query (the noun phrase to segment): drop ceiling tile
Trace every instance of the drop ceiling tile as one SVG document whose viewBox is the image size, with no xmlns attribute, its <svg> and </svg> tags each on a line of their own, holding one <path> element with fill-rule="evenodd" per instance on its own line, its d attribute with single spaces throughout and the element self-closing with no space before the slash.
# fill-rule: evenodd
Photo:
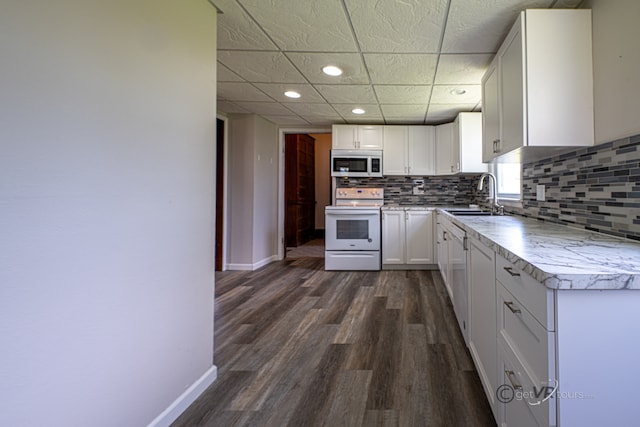
<svg viewBox="0 0 640 427">
<path fill-rule="evenodd" d="M 364 54 L 365 61 L 373 84 L 396 84 L 400 85 L 415 84 L 421 85 L 428 84 L 432 84 L 434 76 L 437 59 L 437 55 L 429 54 Z"/>
<path fill-rule="evenodd" d="M 435 85 L 433 88 L 432 94 L 430 102 L 434 104 L 469 104 L 473 103 L 474 105 L 480 101 L 481 97 L 481 85 Z M 460 95 L 452 94 L 451 92 L 458 89 L 466 90 L 466 93 Z"/>
<path fill-rule="evenodd" d="M 476 104 L 435 104 L 431 103 L 425 121 L 428 124 L 437 124 L 451 122 L 454 120 L 460 111 L 468 112 L 473 111 Z"/>
<path fill-rule="evenodd" d="M 460 55 L 444 54 L 440 56 L 434 84 L 451 84 L 455 85 L 468 84 L 472 84 L 476 85 L 481 84 L 482 78 L 494 56 L 493 54 L 468 54 Z"/>
<path fill-rule="evenodd" d="M 241 77 L 234 73 L 226 67 L 219 62 L 217 64 L 217 82 L 232 82 L 245 81 Z"/>
<path fill-rule="evenodd" d="M 274 99 L 280 102 L 303 103 L 322 103 L 325 101 L 312 86 L 308 84 L 294 83 L 290 84 L 276 83 L 257 83 L 254 85 Z M 284 95 L 284 92 L 289 90 L 297 92 L 301 94 L 301 98 L 290 98 Z"/>
<path fill-rule="evenodd" d="M 424 0 L 385 1 L 374 0 L 347 0 L 346 3 L 362 52 L 414 52 L 437 53 L 446 11 L 448 0 L 431 0 L 426 5 Z"/>
<path fill-rule="evenodd" d="M 242 4 L 282 50 L 307 51 L 356 51 L 357 47 L 345 12 L 341 1 L 290 1 L 268 0 L 242 0 Z"/>
<path fill-rule="evenodd" d="M 290 110 L 301 116 L 311 116 L 316 115 L 330 117 L 340 117 L 334 108 L 330 105 L 326 103 L 284 103 L 283 105 L 287 107 Z"/>
<path fill-rule="evenodd" d="M 373 104 L 377 102 L 375 95 L 371 86 L 367 85 L 315 85 L 316 88 L 329 103 L 347 103 L 351 104 L 356 103 L 369 104 Z"/>
<path fill-rule="evenodd" d="M 237 102 L 236 104 L 248 110 L 253 113 L 260 115 L 294 115 L 293 112 L 281 104 L 274 102 Z"/>
<path fill-rule="evenodd" d="M 426 104 L 429 99 L 431 88 L 429 85 L 375 85 L 374 88 L 378 99 L 381 104 Z"/>
<path fill-rule="evenodd" d="M 357 122 L 361 123 L 369 119 L 374 120 L 383 120 L 383 117 L 379 107 L 377 104 L 332 104 L 333 107 L 348 123 Z M 361 108 L 365 110 L 365 114 L 359 115 L 352 113 L 353 108 Z"/>
<path fill-rule="evenodd" d="M 251 82 L 270 83 L 307 83 L 303 77 L 282 53 L 278 52 L 258 52 L 236 51 L 222 51 L 218 50 L 218 61 L 243 78 Z"/>
<path fill-rule="evenodd" d="M 308 116 L 306 115 L 300 116 L 310 123 L 314 125 L 321 125 L 342 124 L 346 122 L 338 115 L 332 116 L 316 116 L 312 115 Z"/>
<path fill-rule="evenodd" d="M 267 120 L 275 124 L 280 125 L 309 125 L 310 123 L 302 118 L 297 116 L 281 115 L 264 115 L 263 117 Z"/>
<path fill-rule="evenodd" d="M 274 101 L 271 98 L 249 83 L 223 82 L 219 82 L 217 85 L 217 96 L 222 99 L 232 101 Z"/>
<path fill-rule="evenodd" d="M 515 21 L 519 12 L 527 8 L 548 8 L 554 1 L 548 0 L 451 0 L 451 4 L 441 53 L 495 53 L 504 38 Z"/>
<path fill-rule="evenodd" d="M 395 104 L 391 105 L 382 104 L 380 107 L 385 118 L 393 117 L 396 118 L 401 118 L 405 117 L 410 118 L 416 118 L 421 117 L 424 119 L 427 109 L 427 104 L 409 105 L 399 105 Z"/>
<path fill-rule="evenodd" d="M 246 13 L 238 4 L 235 0 L 215 0 L 215 5 L 222 13 L 218 13 L 217 30 L 217 49 L 240 49 L 263 50 L 277 50 L 277 46 L 272 43 L 264 32 Z"/>
<path fill-rule="evenodd" d="M 360 54 L 354 53 L 297 53 L 288 52 L 287 55 L 291 61 L 311 83 L 330 84 L 368 84 L 369 80 L 368 75 Z M 335 77 L 329 76 L 322 72 L 322 68 L 327 65 L 333 65 L 337 66 L 343 70 L 343 75 Z"/>
<path fill-rule="evenodd" d="M 232 102 L 219 100 L 217 102 L 217 112 L 229 113 L 246 114 L 250 113 L 249 111 L 239 106 Z"/>
</svg>

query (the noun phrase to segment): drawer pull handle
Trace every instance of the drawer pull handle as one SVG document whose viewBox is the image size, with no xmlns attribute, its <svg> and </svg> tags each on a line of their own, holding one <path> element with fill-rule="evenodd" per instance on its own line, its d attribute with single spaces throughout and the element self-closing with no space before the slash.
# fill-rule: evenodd
<svg viewBox="0 0 640 427">
<path fill-rule="evenodd" d="M 504 270 L 508 272 L 512 277 L 515 277 L 520 276 L 520 273 L 514 272 L 512 268 L 513 267 L 504 267 Z"/>
<path fill-rule="evenodd" d="M 506 305 L 512 313 L 516 314 L 520 314 L 521 312 L 521 310 L 517 308 L 514 308 L 513 304 L 515 304 L 511 301 L 504 301 L 504 305 Z"/>
<path fill-rule="evenodd" d="M 520 391 L 523 389 L 522 385 L 521 385 L 514 381 L 515 375 L 514 371 L 509 370 L 505 370 L 505 373 L 514 390 L 516 390 Z"/>
</svg>

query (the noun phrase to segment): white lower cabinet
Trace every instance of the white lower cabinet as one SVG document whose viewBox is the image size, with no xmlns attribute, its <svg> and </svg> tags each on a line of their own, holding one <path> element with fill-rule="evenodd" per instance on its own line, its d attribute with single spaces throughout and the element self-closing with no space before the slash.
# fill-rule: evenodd
<svg viewBox="0 0 640 427">
<path fill-rule="evenodd" d="M 393 210 L 382 209 L 382 268 L 389 268 L 410 265 L 412 269 L 423 267 L 429 267 L 435 264 L 434 253 L 434 209 L 411 209 Z"/>
<path fill-rule="evenodd" d="M 640 376 L 640 334 L 636 325 L 640 323 L 640 291 L 631 289 L 592 290 L 588 289 L 550 289 L 523 270 L 521 262 L 512 263 L 474 236 L 468 239 L 469 323 L 469 349 L 498 425 L 519 427 L 538 426 L 565 426 L 637 425 L 637 381 Z M 437 228 L 439 249 L 446 237 L 440 225 L 448 220 L 439 213 Z M 444 275 L 450 260 L 441 267 Z"/>
<path fill-rule="evenodd" d="M 469 239 L 468 269 L 469 309 L 469 349 L 474 361 L 494 415 L 498 420 L 498 403 L 496 399 L 496 391 L 499 384 L 497 372 L 498 365 L 497 360 L 496 303 L 495 252 L 476 239 Z"/>
<path fill-rule="evenodd" d="M 502 376 L 502 392 L 497 395 L 499 407 L 499 418 L 503 426 L 543 426 L 555 424 L 556 397 L 552 390 L 558 385 L 555 370 L 555 336 L 553 331 L 548 331 L 529 311 L 525 304 L 515 298 L 499 280 L 497 286 L 498 348 L 499 376 Z M 546 291 L 539 283 L 536 288 Z"/>
<path fill-rule="evenodd" d="M 443 279 L 445 286 L 448 282 L 448 244 L 447 244 L 445 227 L 441 220 L 443 214 L 437 214 L 436 219 L 436 254 L 438 267 Z M 448 288 L 448 290 L 451 295 L 451 291 Z"/>
</svg>

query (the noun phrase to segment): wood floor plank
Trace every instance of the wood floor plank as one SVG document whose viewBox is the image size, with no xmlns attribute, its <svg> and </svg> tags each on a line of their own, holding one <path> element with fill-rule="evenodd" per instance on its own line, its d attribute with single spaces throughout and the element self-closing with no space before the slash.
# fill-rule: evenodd
<svg viewBox="0 0 640 427">
<path fill-rule="evenodd" d="M 367 396 L 367 390 L 369 389 L 372 377 L 372 371 L 343 371 L 337 380 L 335 395 L 321 425 L 330 426 L 359 426 L 363 423 L 366 410 Z"/>
<path fill-rule="evenodd" d="M 368 427 L 396 427 L 399 425 L 398 414 L 398 410 L 367 410 L 362 425 Z M 429 424 L 423 423 L 417 425 L 426 426 Z"/>
<path fill-rule="evenodd" d="M 342 271 L 325 271 L 322 258 L 298 258 L 272 263 L 253 272 L 226 272 L 216 275 L 214 361 L 218 367 L 218 379 L 174 422 L 173 427 L 286 426 L 494 426 L 495 422 L 478 376 L 458 328 L 453 309 L 439 272 L 419 271 L 348 272 Z"/>
<path fill-rule="evenodd" d="M 309 373 L 312 377 L 302 394 L 288 423 L 292 427 L 308 424 L 312 425 L 320 423 L 326 414 L 327 408 L 331 402 L 328 400 L 330 396 L 335 394 L 339 395 L 341 399 L 344 397 L 340 392 L 339 388 L 340 384 L 337 378 L 340 374 L 350 345 L 346 344 L 331 344 L 327 349 L 316 369 L 311 373 Z M 319 389 L 323 391 L 323 394 L 318 393 Z"/>
<path fill-rule="evenodd" d="M 309 338 L 309 332 L 318 321 L 320 310 L 312 309 L 305 317 L 298 326 L 291 337 L 285 342 L 283 346 L 277 354 L 263 365 L 258 372 L 254 381 L 234 398 L 230 406 L 230 410 L 259 410 L 274 385 L 273 383 L 284 366 L 290 362 L 298 345 L 305 340 Z"/>
<path fill-rule="evenodd" d="M 360 287 L 357 292 L 355 297 L 345 316 L 344 317 L 334 341 L 335 344 L 341 344 L 352 343 L 359 332 L 365 319 L 368 314 L 369 304 L 375 291 L 374 287 Z"/>
</svg>

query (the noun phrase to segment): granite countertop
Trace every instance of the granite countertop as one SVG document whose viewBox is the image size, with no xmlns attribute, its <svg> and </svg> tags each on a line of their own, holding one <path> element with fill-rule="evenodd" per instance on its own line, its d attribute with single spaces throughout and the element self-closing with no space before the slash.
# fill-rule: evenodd
<svg viewBox="0 0 640 427">
<path fill-rule="evenodd" d="M 389 204 L 386 204 L 381 207 L 382 210 L 425 210 L 446 209 L 472 209 L 467 205 L 455 205 L 447 206 L 425 205 L 405 205 L 393 203 Z"/>
<path fill-rule="evenodd" d="M 607 235 L 517 216 L 455 216 L 447 214 L 451 221 L 465 229 L 470 237 L 478 239 L 547 287 L 553 289 L 593 289 L 598 290 L 629 289 L 640 290 L 640 243 Z"/>
</svg>

